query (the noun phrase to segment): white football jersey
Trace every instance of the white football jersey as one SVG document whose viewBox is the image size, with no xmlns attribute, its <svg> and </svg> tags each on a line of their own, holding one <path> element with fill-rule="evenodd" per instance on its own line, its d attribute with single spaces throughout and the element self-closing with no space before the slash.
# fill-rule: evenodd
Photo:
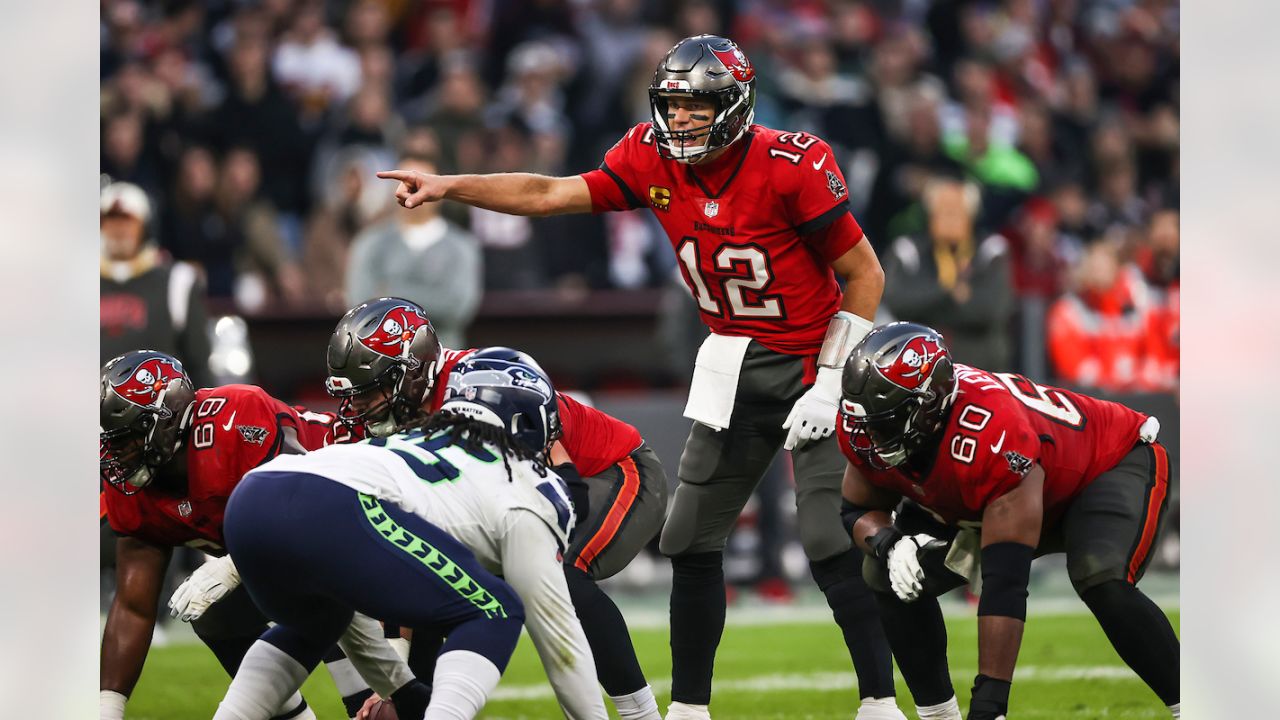
<svg viewBox="0 0 1280 720">
<path fill-rule="evenodd" d="M 540 475 L 532 462 L 510 459 L 510 478 L 498 449 L 486 445 L 476 455 L 451 442 L 443 431 L 427 437 L 420 430 L 351 444 L 332 445 L 303 455 L 280 455 L 251 472 L 299 472 L 321 476 L 415 513 L 443 530 L 467 546 L 490 571 L 501 572 L 501 542 L 518 512 L 531 512 L 545 522 L 564 550 L 575 517 L 563 482 L 551 469 Z"/>
</svg>

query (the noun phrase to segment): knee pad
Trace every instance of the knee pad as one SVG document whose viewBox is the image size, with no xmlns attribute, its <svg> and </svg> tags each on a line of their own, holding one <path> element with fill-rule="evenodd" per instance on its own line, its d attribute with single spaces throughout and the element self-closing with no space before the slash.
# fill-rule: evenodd
<svg viewBox="0 0 1280 720">
<path fill-rule="evenodd" d="M 812 563 L 819 558 L 829 558 L 835 555 L 843 555 L 850 548 L 852 541 L 845 531 L 837 513 L 825 512 L 822 519 L 806 518 L 799 518 L 799 537 L 805 553 Z"/>
<path fill-rule="evenodd" d="M 1105 583 L 1113 581 L 1125 581 L 1127 576 L 1125 568 L 1117 566 L 1114 562 L 1095 554 L 1082 553 L 1075 557 L 1068 556 L 1068 573 L 1070 581 L 1078 596 L 1083 597 L 1086 592 Z"/>
<path fill-rule="evenodd" d="M 699 515 L 700 505 L 708 500 L 704 486 L 682 483 L 676 489 L 671 502 L 669 512 L 661 532 L 659 543 L 659 551 L 665 556 L 672 558 L 684 554 L 702 552 L 722 552 L 728 536 L 719 539 L 717 547 L 715 543 L 708 547 L 694 547 L 699 528 Z"/>
</svg>

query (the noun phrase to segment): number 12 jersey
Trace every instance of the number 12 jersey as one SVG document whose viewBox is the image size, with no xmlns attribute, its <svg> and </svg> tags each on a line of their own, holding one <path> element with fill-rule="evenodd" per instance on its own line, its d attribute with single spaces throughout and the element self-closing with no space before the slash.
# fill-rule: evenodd
<svg viewBox="0 0 1280 720">
<path fill-rule="evenodd" d="M 777 353 L 812 355 L 820 349 L 829 319 L 840 308 L 841 292 L 829 264 L 863 240 L 863 233 L 850 216 L 845 232 L 824 232 L 850 212 L 847 185 L 828 144 L 807 133 L 784 132 L 754 125 L 720 157 L 709 163 L 692 166 L 659 156 L 650 122 L 634 126 L 606 155 L 600 168 L 582 175 L 589 185 L 594 212 L 649 208 L 664 228 L 676 252 L 679 268 L 699 307 L 704 322 L 714 333 L 751 337 Z"/>
</svg>

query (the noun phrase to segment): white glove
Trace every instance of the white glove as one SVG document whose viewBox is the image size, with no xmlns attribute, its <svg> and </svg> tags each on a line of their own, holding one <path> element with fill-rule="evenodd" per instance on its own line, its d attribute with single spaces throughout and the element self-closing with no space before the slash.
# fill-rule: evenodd
<svg viewBox="0 0 1280 720">
<path fill-rule="evenodd" d="M 918 550 L 937 538 L 924 533 L 900 538 L 889 551 L 887 562 L 891 587 L 896 595 L 905 602 L 911 602 L 918 598 L 921 590 L 924 573 L 917 556 Z"/>
<path fill-rule="evenodd" d="M 124 716 L 125 706 L 127 698 L 122 694 L 118 692 L 109 690 L 100 690 L 100 720 L 123 720 Z"/>
<path fill-rule="evenodd" d="M 172 616 L 186 622 L 190 622 L 199 618 L 212 605 L 240 585 L 240 577 L 230 555 L 205 562 L 176 589 L 168 604 Z"/>
<path fill-rule="evenodd" d="M 789 430 L 783 449 L 791 450 L 802 446 L 809 441 L 825 438 L 833 433 L 838 414 L 837 407 L 841 392 L 842 369 L 818 367 L 816 382 L 797 400 L 782 427 Z"/>
</svg>

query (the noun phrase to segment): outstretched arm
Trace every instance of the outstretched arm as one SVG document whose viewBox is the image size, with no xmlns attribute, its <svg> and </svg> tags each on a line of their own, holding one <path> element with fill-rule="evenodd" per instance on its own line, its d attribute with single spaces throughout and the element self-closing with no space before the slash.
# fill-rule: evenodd
<svg viewBox="0 0 1280 720">
<path fill-rule="evenodd" d="M 444 176 L 405 170 L 393 170 L 376 173 L 379 178 L 399 181 L 395 197 L 402 206 L 412 209 L 425 203 L 448 199 L 484 209 L 520 216 L 543 216 L 572 213 L 586 213 L 592 210 L 590 193 L 586 182 L 581 176 L 555 177 L 526 173 L 512 173 Z"/>
<path fill-rule="evenodd" d="M 598 685 L 593 657 L 569 595 L 563 569 L 557 557 L 558 548 L 550 530 L 543 521 L 531 512 L 518 512 L 519 517 L 503 539 L 502 560 L 504 577 L 520 596 L 526 608 L 526 626 L 565 715 L 570 720 L 603 720 L 608 717 Z"/>
<path fill-rule="evenodd" d="M 117 591 L 108 615 L 101 648 L 100 689 L 104 692 L 103 703 L 108 701 L 106 693 L 114 693 L 110 700 L 119 706 L 119 717 L 123 716 L 123 698 L 131 694 L 141 673 L 149 649 L 158 611 L 159 597 L 171 550 L 130 537 L 117 538 Z M 112 717 L 104 712 L 103 717 Z"/>
</svg>

